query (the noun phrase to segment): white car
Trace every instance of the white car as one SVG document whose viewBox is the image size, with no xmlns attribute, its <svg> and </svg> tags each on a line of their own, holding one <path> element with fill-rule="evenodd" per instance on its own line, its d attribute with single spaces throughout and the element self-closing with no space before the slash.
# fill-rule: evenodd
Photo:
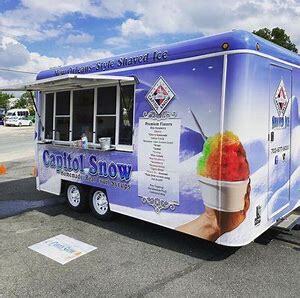
<svg viewBox="0 0 300 298">
<path fill-rule="evenodd" d="M 27 109 L 10 109 L 12 110 L 8 110 L 5 117 L 5 126 L 32 126 L 33 123 L 31 119 L 28 118 L 29 114 L 29 110 Z"/>
</svg>

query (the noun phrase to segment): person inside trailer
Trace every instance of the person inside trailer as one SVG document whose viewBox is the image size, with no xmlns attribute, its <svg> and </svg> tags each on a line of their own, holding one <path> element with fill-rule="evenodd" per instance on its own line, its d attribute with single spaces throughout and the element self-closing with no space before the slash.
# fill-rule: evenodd
<svg viewBox="0 0 300 298">
<path fill-rule="evenodd" d="M 87 126 L 83 127 L 82 131 L 81 138 L 83 137 L 87 137 L 88 140 L 91 141 L 93 140 L 93 134 L 89 127 L 90 126 Z"/>
</svg>

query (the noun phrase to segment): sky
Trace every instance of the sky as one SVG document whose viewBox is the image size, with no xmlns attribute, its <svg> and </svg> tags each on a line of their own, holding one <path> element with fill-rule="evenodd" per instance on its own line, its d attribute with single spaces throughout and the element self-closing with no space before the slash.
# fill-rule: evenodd
<svg viewBox="0 0 300 298">
<path fill-rule="evenodd" d="M 300 0 L 209 0 L 142 0 L 138 1 L 128 0 L 0 0 L 0 68 L 7 68 L 21 70 L 36 73 L 40 71 L 52 67 L 99 59 L 119 54 L 189 39 L 236 29 L 243 29 L 251 31 L 264 27 L 272 28 L 277 26 L 285 29 L 298 48 L 300 48 Z M 0 70 L 0 86 L 27 81 L 34 79 L 35 75 L 14 73 Z"/>
</svg>

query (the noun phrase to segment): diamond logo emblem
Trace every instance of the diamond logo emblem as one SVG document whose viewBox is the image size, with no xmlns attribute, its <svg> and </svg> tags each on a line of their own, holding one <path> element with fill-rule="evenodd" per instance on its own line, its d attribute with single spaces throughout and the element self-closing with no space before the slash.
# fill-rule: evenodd
<svg viewBox="0 0 300 298">
<path fill-rule="evenodd" d="M 174 92 L 167 83 L 163 77 L 159 77 L 158 79 L 149 91 L 146 96 L 147 100 L 157 113 L 158 114 L 160 114 L 166 107 L 175 96 Z"/>
<path fill-rule="evenodd" d="M 279 116 L 284 116 L 285 113 L 289 103 L 288 95 L 287 94 L 283 80 L 281 80 L 277 89 L 274 96 L 274 100 L 277 111 Z"/>
</svg>

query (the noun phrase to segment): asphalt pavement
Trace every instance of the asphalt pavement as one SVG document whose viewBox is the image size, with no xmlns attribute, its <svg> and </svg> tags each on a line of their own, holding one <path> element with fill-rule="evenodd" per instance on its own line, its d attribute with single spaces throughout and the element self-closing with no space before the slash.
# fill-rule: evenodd
<svg viewBox="0 0 300 298">
<path fill-rule="evenodd" d="M 0 175 L 0 183 L 2 182 L 25 178 L 31 177 L 32 175 L 34 164 L 34 127 L 10 127 L 0 126 L 0 165 L 5 165 L 7 172 L 5 175 Z"/>
<path fill-rule="evenodd" d="M 300 290 L 300 229 L 289 232 L 278 232 L 271 229 L 249 245 L 239 248 L 226 248 L 174 231 L 124 216 L 118 215 L 110 222 L 102 222 L 94 218 L 89 212 L 81 214 L 70 211 L 59 197 L 38 192 L 33 189 L 33 178 L 23 180 L 7 182 L 0 196 L 0 204 L 10 198 L 17 200 L 52 200 L 52 204 L 43 207 L 35 206 L 30 210 L 15 216 L 6 216 L 0 220 L 0 296 L 5 297 L 128 297 L 191 297 L 196 296 L 221 297 L 298 297 Z M 63 266 L 29 249 L 28 246 L 60 234 L 71 237 L 97 247 L 97 249 Z"/>
<path fill-rule="evenodd" d="M 60 204 L 64 203 L 64 198 L 53 195 L 45 192 L 41 192 L 36 189 L 36 182 L 34 177 L 29 177 L 12 181 L 8 181 L 0 183 L 0 219 L 4 218 L 24 212 L 35 208 Z"/>
<path fill-rule="evenodd" d="M 0 125 L 0 163 L 5 162 L 11 161 L 15 161 L 21 159 L 32 159 L 34 155 L 34 126 L 28 127 L 30 126 L 18 127 L 8 127 Z"/>
</svg>

